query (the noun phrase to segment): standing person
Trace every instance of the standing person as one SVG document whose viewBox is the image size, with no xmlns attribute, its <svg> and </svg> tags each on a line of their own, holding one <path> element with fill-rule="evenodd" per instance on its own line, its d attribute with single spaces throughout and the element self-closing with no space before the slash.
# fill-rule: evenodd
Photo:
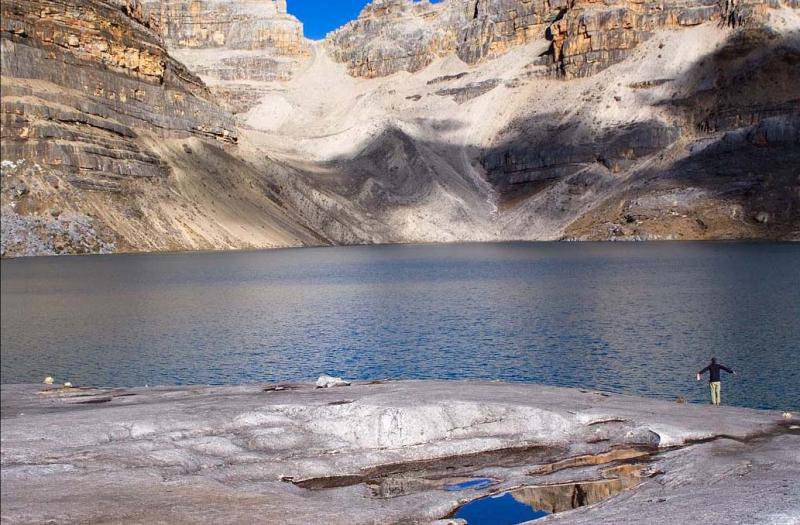
<svg viewBox="0 0 800 525">
<path fill-rule="evenodd" d="M 697 373 L 696 377 L 698 381 L 701 379 L 701 375 L 708 371 L 709 373 L 709 383 L 711 395 L 711 403 L 716 406 L 721 405 L 721 378 L 720 371 L 722 370 L 735 375 L 735 371 L 723 365 L 717 363 L 716 357 L 712 357 L 710 364 L 698 372 Z"/>
</svg>

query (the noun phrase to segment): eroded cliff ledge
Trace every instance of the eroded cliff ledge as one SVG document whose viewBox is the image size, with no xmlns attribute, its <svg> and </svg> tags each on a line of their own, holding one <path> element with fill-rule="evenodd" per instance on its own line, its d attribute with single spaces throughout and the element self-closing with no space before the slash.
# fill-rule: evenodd
<svg viewBox="0 0 800 525">
<path fill-rule="evenodd" d="M 655 30 L 696 26 L 710 21 L 730 28 L 763 21 L 767 7 L 798 7 L 797 0 L 700 0 L 696 1 L 672 0 L 665 2 L 646 0 L 451 0 L 437 3 L 411 0 L 375 0 L 364 9 L 356 20 L 333 32 L 326 39 L 327 48 L 335 59 L 346 64 L 351 75 L 370 78 L 388 75 L 401 71 L 415 72 L 427 66 L 437 58 L 454 53 L 468 65 L 502 55 L 512 47 L 545 38 L 552 44 L 539 57 L 538 63 L 550 66 L 551 72 L 570 78 L 590 75 L 624 59 L 640 43 L 650 38 Z"/>
</svg>

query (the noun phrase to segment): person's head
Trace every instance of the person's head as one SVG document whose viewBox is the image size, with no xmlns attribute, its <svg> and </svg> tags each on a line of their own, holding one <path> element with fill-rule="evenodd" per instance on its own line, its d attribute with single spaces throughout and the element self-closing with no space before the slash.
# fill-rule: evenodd
<svg viewBox="0 0 800 525">
<path fill-rule="evenodd" d="M 711 363 L 716 365 L 717 361 L 716 357 L 712 357 L 711 359 Z"/>
</svg>

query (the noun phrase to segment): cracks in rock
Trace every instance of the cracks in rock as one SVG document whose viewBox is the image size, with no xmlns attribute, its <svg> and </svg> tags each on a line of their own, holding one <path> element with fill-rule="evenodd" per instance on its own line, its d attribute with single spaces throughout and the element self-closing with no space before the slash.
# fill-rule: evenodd
<svg viewBox="0 0 800 525">
<path fill-rule="evenodd" d="M 375 498 L 389 498 L 431 490 L 443 490 L 449 484 L 473 480 L 477 477 L 490 480 L 490 488 L 478 497 L 510 491 L 517 500 L 524 493 L 522 500 L 549 508 L 552 513 L 594 504 L 641 485 L 646 478 L 654 478 L 664 474 L 663 470 L 648 466 L 667 453 L 722 439 L 730 439 L 743 443 L 784 433 L 800 434 L 791 421 L 778 424 L 768 430 L 746 438 L 739 438 L 725 434 L 697 440 L 688 440 L 682 444 L 671 447 L 659 447 L 651 445 L 618 445 L 599 453 L 565 457 L 562 449 L 538 446 L 500 449 L 464 455 L 381 465 L 362 469 L 357 473 L 334 476 L 299 479 L 293 476 L 286 476 L 281 480 L 309 490 L 330 489 L 365 484 Z M 545 460 L 524 473 L 529 477 L 550 476 L 566 470 L 576 469 L 576 476 L 563 480 L 535 485 L 527 484 L 501 488 L 502 480 L 493 475 L 485 475 L 486 469 L 515 468 L 529 464 L 537 456 Z M 590 422 L 589 426 L 627 422 L 619 417 Z M 579 469 L 595 466 L 595 477 Z"/>
<path fill-rule="evenodd" d="M 605 419 L 594 420 L 585 424 L 588 426 L 592 426 L 605 424 L 616 423 L 628 423 L 629 420 L 621 418 L 603 418 Z"/>
<path fill-rule="evenodd" d="M 399 475 L 411 476 L 433 480 L 449 477 L 466 476 L 480 469 L 490 467 L 511 467 L 528 463 L 536 459 L 561 453 L 562 449 L 537 445 L 526 445 L 524 446 L 498 449 L 468 454 L 387 464 L 361 469 L 359 473 L 336 476 L 296 479 L 292 478 L 291 482 L 301 488 L 316 489 L 334 488 L 364 483 L 378 485 L 385 479 Z"/>
<path fill-rule="evenodd" d="M 594 466 L 610 464 L 617 462 L 639 460 L 652 457 L 659 450 L 655 447 L 649 446 L 637 446 L 633 447 L 623 446 L 613 447 L 609 451 L 597 454 L 589 454 L 576 456 L 564 459 L 554 462 L 540 465 L 528 471 L 528 475 L 549 475 L 563 470 L 588 466 Z"/>
</svg>

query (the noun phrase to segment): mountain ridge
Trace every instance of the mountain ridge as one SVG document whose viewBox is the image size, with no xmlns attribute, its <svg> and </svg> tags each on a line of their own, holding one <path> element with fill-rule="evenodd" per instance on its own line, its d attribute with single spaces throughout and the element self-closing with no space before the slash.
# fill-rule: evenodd
<svg viewBox="0 0 800 525">
<path fill-rule="evenodd" d="M 800 92 L 800 19 L 797 2 L 744 2 L 672 1 L 662 6 L 646 1 L 540 3 L 517 0 L 450 0 L 438 3 L 380 0 L 369 4 L 357 19 L 316 42 L 302 37 L 302 24 L 286 12 L 285 2 L 80 0 L 62 13 L 51 0 L 37 0 L 38 12 L 12 0 L 3 4 L 3 255 L 247 248 L 333 244 L 515 240 L 776 239 L 800 239 Z M 136 120 L 114 86 L 148 80 L 151 51 L 162 77 L 155 99 L 137 100 Z M 90 72 L 93 85 L 73 83 L 40 53 L 49 52 Z M 106 49 L 136 49 L 114 60 L 97 41 L 105 18 L 127 31 L 112 33 L 127 46 L 106 37 Z M 34 21 L 54 19 L 67 28 L 58 42 L 29 29 Z M 103 133 L 112 135 L 125 155 L 98 150 L 99 143 L 110 143 Z M 50 152 L 77 151 L 60 163 Z M 73 147 L 64 147 L 64 128 L 70 128 Z M 148 165 L 146 178 L 129 166 Z M 99 29 L 75 29 L 94 20 Z M 76 134 L 74 127 L 105 131 Z M 222 127 L 194 122 L 206 118 Z"/>
</svg>

